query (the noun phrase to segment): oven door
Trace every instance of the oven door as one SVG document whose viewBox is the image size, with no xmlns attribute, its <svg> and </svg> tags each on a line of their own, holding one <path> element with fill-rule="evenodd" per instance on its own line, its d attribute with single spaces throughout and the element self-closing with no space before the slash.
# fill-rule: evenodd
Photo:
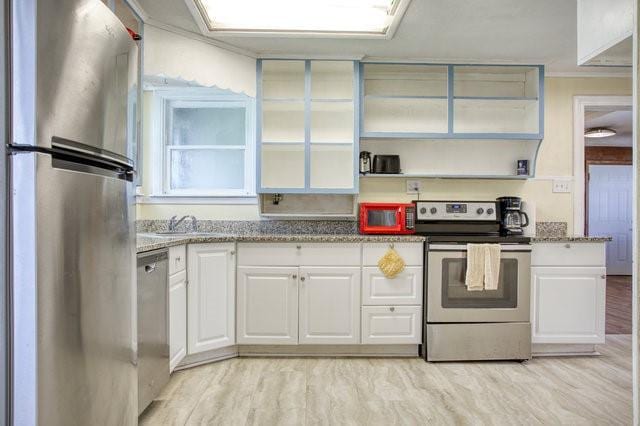
<svg viewBox="0 0 640 426">
<path fill-rule="evenodd" d="M 506 244 L 501 245 L 501 263 L 498 288 L 494 290 L 468 291 L 465 284 L 465 279 L 467 263 L 466 244 L 437 244 L 428 246 L 427 257 L 428 272 L 427 277 L 427 322 L 434 323 L 518 322 L 528 322 L 530 318 L 530 265 L 531 249 L 530 245 Z"/>
</svg>

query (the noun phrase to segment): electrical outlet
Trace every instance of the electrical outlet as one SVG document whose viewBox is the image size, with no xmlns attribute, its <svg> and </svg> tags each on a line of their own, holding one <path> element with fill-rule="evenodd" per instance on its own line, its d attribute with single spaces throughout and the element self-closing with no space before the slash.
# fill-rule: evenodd
<svg viewBox="0 0 640 426">
<path fill-rule="evenodd" d="M 421 182 L 417 180 L 407 180 L 406 183 L 406 190 L 407 194 L 413 194 L 420 193 L 422 188 Z"/>
<path fill-rule="evenodd" d="M 571 181 L 569 180 L 553 180 L 553 185 L 552 192 L 555 193 L 569 193 L 571 190 Z"/>
</svg>

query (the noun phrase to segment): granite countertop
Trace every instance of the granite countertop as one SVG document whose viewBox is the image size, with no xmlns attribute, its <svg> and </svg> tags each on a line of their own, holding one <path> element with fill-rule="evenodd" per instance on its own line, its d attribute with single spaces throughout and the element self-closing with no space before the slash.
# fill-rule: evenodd
<svg viewBox="0 0 640 426">
<path fill-rule="evenodd" d="M 531 242 L 534 243 L 589 243 L 607 242 L 612 240 L 612 237 L 595 237 L 573 236 L 538 236 L 532 237 Z"/>
<path fill-rule="evenodd" d="M 205 233 L 170 235 L 160 235 L 152 233 L 137 233 L 137 253 L 186 244 L 197 243 L 240 242 L 319 242 L 342 243 L 353 243 L 366 242 L 371 243 L 404 242 L 425 242 L 425 237 L 414 235 L 372 235 L 350 234 L 297 234 L 263 233 L 258 232 L 254 233 Z"/>
</svg>

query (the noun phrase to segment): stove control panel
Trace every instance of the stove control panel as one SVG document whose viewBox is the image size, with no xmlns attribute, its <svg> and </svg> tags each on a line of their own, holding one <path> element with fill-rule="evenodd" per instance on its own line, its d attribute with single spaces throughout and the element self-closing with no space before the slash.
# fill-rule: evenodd
<svg viewBox="0 0 640 426">
<path fill-rule="evenodd" d="M 415 201 L 417 209 L 417 221 L 440 221 L 444 220 L 467 221 L 497 221 L 497 203 L 489 201 L 485 202 L 481 201 L 468 202 L 446 201 Z"/>
</svg>

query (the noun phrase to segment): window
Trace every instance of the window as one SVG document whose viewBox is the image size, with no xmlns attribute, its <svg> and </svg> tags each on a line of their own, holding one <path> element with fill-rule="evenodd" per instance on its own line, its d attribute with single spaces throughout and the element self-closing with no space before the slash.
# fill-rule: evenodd
<svg viewBox="0 0 640 426">
<path fill-rule="evenodd" d="M 164 124 L 161 140 L 163 146 L 162 159 L 163 168 L 162 183 L 162 194 L 172 196 L 201 196 L 222 197 L 255 196 L 254 134 L 253 125 L 252 99 L 241 95 L 219 96 L 195 96 L 191 97 L 164 95 L 162 103 L 162 119 Z"/>
</svg>

